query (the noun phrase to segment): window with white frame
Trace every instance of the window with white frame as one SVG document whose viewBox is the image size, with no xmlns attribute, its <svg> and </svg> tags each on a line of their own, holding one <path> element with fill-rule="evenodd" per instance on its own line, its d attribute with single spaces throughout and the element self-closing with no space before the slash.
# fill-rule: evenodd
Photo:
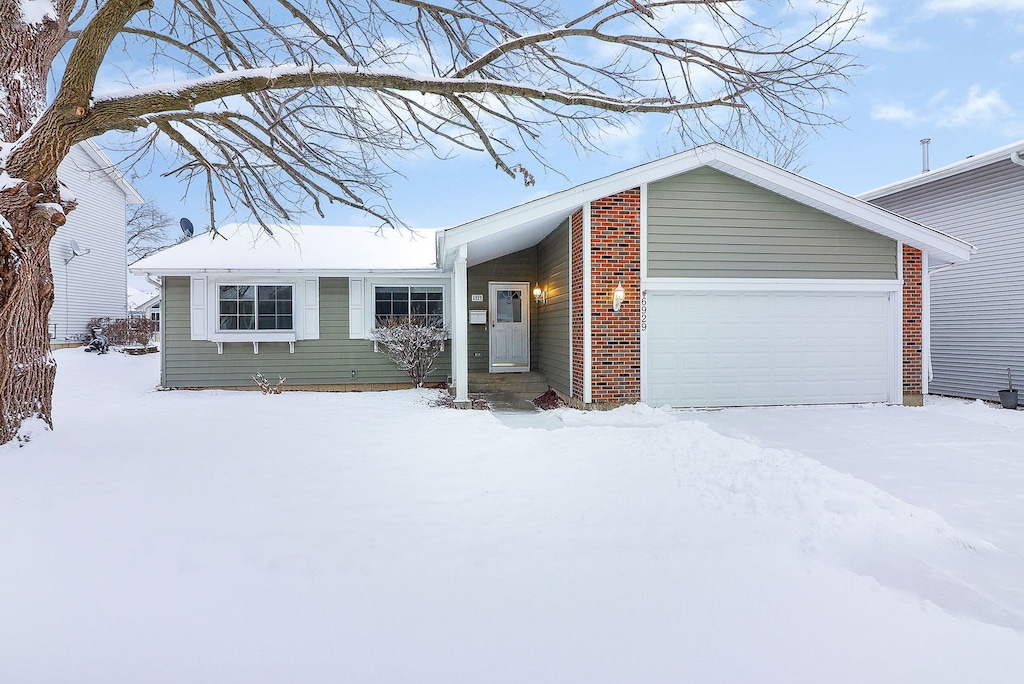
<svg viewBox="0 0 1024 684">
<path fill-rule="evenodd" d="M 374 324 L 377 325 L 398 320 L 407 320 L 414 324 L 427 326 L 444 327 L 444 289 L 440 286 L 375 285 L 373 289 L 374 297 Z"/>
<path fill-rule="evenodd" d="M 277 331 L 293 329 L 293 293 L 291 285 L 230 284 L 218 286 L 218 331 Z"/>
</svg>

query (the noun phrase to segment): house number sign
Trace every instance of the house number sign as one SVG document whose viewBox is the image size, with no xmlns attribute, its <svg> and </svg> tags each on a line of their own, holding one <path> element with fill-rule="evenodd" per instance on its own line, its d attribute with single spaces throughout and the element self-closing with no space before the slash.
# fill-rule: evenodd
<svg viewBox="0 0 1024 684">
<path fill-rule="evenodd" d="M 647 325 L 647 292 L 643 290 L 641 294 L 640 311 L 640 331 L 645 333 Z"/>
</svg>

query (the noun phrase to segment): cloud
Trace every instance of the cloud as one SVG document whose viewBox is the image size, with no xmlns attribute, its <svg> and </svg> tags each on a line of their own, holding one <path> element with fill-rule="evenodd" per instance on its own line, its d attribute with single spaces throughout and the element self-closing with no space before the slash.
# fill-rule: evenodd
<svg viewBox="0 0 1024 684">
<path fill-rule="evenodd" d="M 925 9 L 934 12 L 960 12 L 983 11 L 989 10 L 1010 13 L 1024 11 L 1024 0 L 929 0 L 925 5 Z"/>
<path fill-rule="evenodd" d="M 948 91 L 942 91 L 931 97 L 923 106 L 913 107 L 902 102 L 892 101 L 881 103 L 872 108 L 871 118 L 875 120 L 896 122 L 908 125 L 926 124 L 940 128 L 949 128 L 953 129 L 971 127 L 998 121 L 1004 121 L 1012 116 L 1012 109 L 999 92 L 993 89 L 984 90 L 982 86 L 973 85 L 962 99 L 951 102 Z"/>
</svg>

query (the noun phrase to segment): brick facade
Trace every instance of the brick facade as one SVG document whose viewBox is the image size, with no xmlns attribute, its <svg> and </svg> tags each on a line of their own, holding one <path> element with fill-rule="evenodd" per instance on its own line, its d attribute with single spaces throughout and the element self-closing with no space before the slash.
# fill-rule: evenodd
<svg viewBox="0 0 1024 684">
<path fill-rule="evenodd" d="M 638 401 L 640 397 L 640 189 L 632 189 L 590 203 L 590 265 L 591 365 L 591 403 L 608 404 Z M 582 212 L 576 212 L 571 221 L 572 291 L 572 360 L 573 398 L 581 402 L 584 398 L 584 280 L 583 227 Z M 621 283 L 626 292 L 626 299 L 618 312 L 612 310 L 612 292 Z"/>
<path fill-rule="evenodd" d="M 570 282 L 571 300 L 570 304 L 571 336 L 571 397 L 579 402 L 583 402 L 584 372 L 584 359 L 583 354 L 584 344 L 583 287 L 584 280 L 583 257 L 583 210 L 577 210 L 570 219 Z"/>
<path fill-rule="evenodd" d="M 902 250 L 903 284 L 902 303 L 903 311 L 902 351 L 903 371 L 903 403 L 915 405 L 922 403 L 923 397 L 923 375 L 924 371 L 923 356 L 923 260 L 921 251 L 903 244 Z"/>
</svg>

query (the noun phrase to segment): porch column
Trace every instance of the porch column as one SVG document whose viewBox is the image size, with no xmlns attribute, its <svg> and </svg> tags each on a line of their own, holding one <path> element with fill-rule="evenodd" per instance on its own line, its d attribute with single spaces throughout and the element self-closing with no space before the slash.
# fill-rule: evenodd
<svg viewBox="0 0 1024 684">
<path fill-rule="evenodd" d="M 453 312 L 451 335 L 452 339 L 452 375 L 456 390 L 455 399 L 456 406 L 463 407 L 471 406 L 468 394 L 468 301 L 467 262 L 468 250 L 466 245 L 460 245 L 455 259 L 452 276 Z"/>
</svg>

